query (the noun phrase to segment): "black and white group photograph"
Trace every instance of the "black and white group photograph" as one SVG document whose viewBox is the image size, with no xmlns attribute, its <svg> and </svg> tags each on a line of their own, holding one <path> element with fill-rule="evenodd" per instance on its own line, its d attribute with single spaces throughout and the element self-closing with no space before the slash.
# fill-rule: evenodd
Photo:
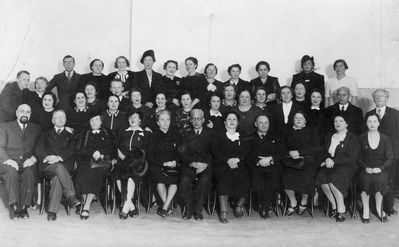
<svg viewBox="0 0 399 247">
<path fill-rule="evenodd" d="M 0 247 L 43 246 L 208 246 L 399 246 L 399 0 L 127 0 L 1 0 L 0 5 Z"/>
</svg>

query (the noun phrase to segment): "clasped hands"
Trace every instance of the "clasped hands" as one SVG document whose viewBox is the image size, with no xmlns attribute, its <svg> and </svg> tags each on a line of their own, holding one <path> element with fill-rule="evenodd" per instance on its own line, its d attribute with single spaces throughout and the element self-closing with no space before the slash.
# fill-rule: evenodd
<svg viewBox="0 0 399 247">
<path fill-rule="evenodd" d="M 366 173 L 371 174 L 377 174 L 382 172 L 381 168 L 375 167 L 377 168 L 372 168 L 368 167 L 365 169 Z"/>
<path fill-rule="evenodd" d="M 326 166 L 326 168 L 333 168 L 335 164 L 333 160 L 330 158 L 328 158 L 325 160 L 326 161 L 321 163 L 321 167 Z"/>
<path fill-rule="evenodd" d="M 62 162 L 63 161 L 62 157 L 54 155 L 48 155 L 48 157 L 47 155 L 43 161 L 43 163 L 54 164 L 58 162 Z"/>
<path fill-rule="evenodd" d="M 25 160 L 22 165 L 24 168 L 29 167 L 35 164 L 37 160 L 36 159 L 34 156 L 29 157 L 31 158 Z M 19 166 L 17 162 L 15 160 L 9 159 L 2 163 L 4 164 L 12 167 L 18 171 L 19 170 Z"/>
<path fill-rule="evenodd" d="M 261 159 L 258 161 L 257 166 L 267 167 L 268 166 L 272 165 L 273 161 L 273 158 L 270 156 L 266 157 L 260 156 L 257 157 Z"/>
<path fill-rule="evenodd" d="M 191 162 L 190 166 L 196 169 L 196 174 L 198 174 L 205 170 L 208 166 L 206 163 L 200 162 Z"/>
<path fill-rule="evenodd" d="M 172 168 L 176 167 L 177 164 L 176 161 L 166 161 L 168 162 L 164 162 L 163 165 L 164 166 L 171 167 Z"/>
<path fill-rule="evenodd" d="M 238 158 L 229 158 L 227 162 L 231 169 L 235 169 L 238 168 L 238 164 L 240 161 L 240 159 Z"/>
</svg>

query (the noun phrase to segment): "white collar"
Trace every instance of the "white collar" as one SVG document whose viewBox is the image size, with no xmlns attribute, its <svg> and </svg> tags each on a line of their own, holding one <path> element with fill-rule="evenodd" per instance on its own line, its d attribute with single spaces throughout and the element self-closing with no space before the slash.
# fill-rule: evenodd
<svg viewBox="0 0 399 247">
<path fill-rule="evenodd" d="M 71 78 L 74 74 L 74 70 L 70 72 L 69 72 L 67 72 L 66 70 L 64 71 L 66 78 L 68 75 L 68 73 L 70 73 Z"/>
<path fill-rule="evenodd" d="M 131 131 L 135 131 L 135 130 L 132 129 L 134 128 L 130 127 L 125 130 L 126 131 Z M 140 126 L 136 131 L 140 131 L 144 131 Z"/>
<path fill-rule="evenodd" d="M 113 115 L 116 117 L 119 113 L 119 110 L 118 110 L 113 114 L 108 110 L 110 109 L 107 109 L 107 114 L 111 117 Z"/>
<path fill-rule="evenodd" d="M 203 129 L 203 127 L 200 127 L 202 128 L 198 130 L 194 129 L 193 130 L 196 135 L 198 131 L 199 133 L 197 134 L 201 134 Z"/>
<path fill-rule="evenodd" d="M 340 104 L 339 105 L 339 110 L 343 109 L 342 108 L 343 106 L 345 111 L 346 111 L 349 105 L 349 101 L 348 103 L 344 105 Z"/>
<path fill-rule="evenodd" d="M 291 107 L 293 103 L 293 101 L 288 102 L 290 103 L 286 103 L 282 102 L 283 107 Z"/>
<path fill-rule="evenodd" d="M 36 94 L 40 97 L 38 98 L 42 98 L 44 93 L 39 93 L 39 92 L 35 90 Z"/>
<path fill-rule="evenodd" d="M 312 104 L 311 109 L 311 110 L 316 109 L 316 110 L 320 110 L 320 106 L 313 106 Z"/>
<path fill-rule="evenodd" d="M 233 142 L 237 140 L 239 140 L 239 136 L 240 136 L 239 132 L 235 132 L 234 134 L 230 134 L 227 130 L 226 134 L 227 138 L 231 140 Z"/>
<path fill-rule="evenodd" d="M 214 113 L 211 109 L 210 111 L 210 116 L 221 117 L 222 117 L 222 115 L 219 110 L 217 113 Z"/>
<path fill-rule="evenodd" d="M 65 127 L 61 127 L 61 128 L 54 127 L 56 133 L 58 130 L 61 130 L 61 133 L 63 131 Z"/>
<path fill-rule="evenodd" d="M 94 134 L 96 134 L 100 133 L 100 130 L 92 130 L 93 135 Z"/>
<path fill-rule="evenodd" d="M 21 123 L 17 118 L 17 122 L 21 129 L 22 131 L 24 128 L 24 124 L 25 126 L 26 129 L 27 123 L 23 124 L 24 123 Z"/>
<path fill-rule="evenodd" d="M 386 109 L 387 106 L 385 106 L 378 108 L 377 106 L 376 109 L 376 113 L 379 109 L 381 112 L 381 113 L 385 113 Z"/>
</svg>

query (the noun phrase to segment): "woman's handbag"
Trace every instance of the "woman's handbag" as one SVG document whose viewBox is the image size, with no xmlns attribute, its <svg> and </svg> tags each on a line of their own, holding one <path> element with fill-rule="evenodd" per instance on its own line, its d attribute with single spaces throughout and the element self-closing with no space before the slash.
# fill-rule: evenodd
<svg viewBox="0 0 399 247">
<path fill-rule="evenodd" d="M 303 170 L 303 169 L 305 165 L 304 161 L 304 157 L 299 157 L 298 159 L 294 159 L 290 156 L 287 156 L 282 159 L 282 163 L 284 167 L 297 169 L 298 170 Z"/>
<path fill-rule="evenodd" d="M 105 155 L 103 159 L 99 158 L 101 159 L 96 160 L 93 158 L 91 158 L 90 163 L 90 168 L 93 169 L 101 168 L 107 170 L 105 169 L 109 169 L 111 166 L 111 161 L 109 156 L 107 155 Z"/>
</svg>

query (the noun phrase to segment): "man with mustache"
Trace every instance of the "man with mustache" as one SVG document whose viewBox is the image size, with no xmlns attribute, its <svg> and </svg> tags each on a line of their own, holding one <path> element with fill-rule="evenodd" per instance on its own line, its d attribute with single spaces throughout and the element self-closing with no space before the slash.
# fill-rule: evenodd
<svg viewBox="0 0 399 247">
<path fill-rule="evenodd" d="M 0 124 L 0 175 L 3 179 L 6 189 L 8 195 L 9 213 L 10 220 L 16 217 L 21 218 L 29 217 L 27 209 L 32 204 L 32 195 L 34 191 L 34 185 L 36 181 L 35 175 L 37 158 L 34 155 L 34 148 L 39 136 L 41 130 L 40 126 L 30 122 L 31 108 L 26 103 L 18 106 L 16 113 L 17 119 L 13 121 Z"/>
</svg>

